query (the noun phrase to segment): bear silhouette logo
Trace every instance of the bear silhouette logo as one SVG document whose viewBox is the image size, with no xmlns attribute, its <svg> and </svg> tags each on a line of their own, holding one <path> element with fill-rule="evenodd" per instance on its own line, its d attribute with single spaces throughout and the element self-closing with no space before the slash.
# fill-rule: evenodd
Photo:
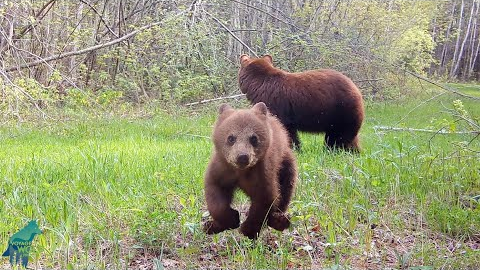
<svg viewBox="0 0 480 270">
<path fill-rule="evenodd" d="M 13 265 L 17 265 L 21 263 L 23 267 L 27 267 L 30 248 L 34 237 L 38 234 L 42 234 L 42 232 L 39 228 L 36 220 L 32 220 L 26 226 L 16 233 L 10 237 L 7 249 L 2 255 L 6 257 L 9 256 L 10 263 L 13 267 Z"/>
</svg>

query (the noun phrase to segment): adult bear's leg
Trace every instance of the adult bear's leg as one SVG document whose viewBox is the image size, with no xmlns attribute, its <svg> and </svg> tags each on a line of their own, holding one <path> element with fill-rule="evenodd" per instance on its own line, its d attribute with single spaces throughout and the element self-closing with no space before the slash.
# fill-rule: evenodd
<svg viewBox="0 0 480 270">
<path fill-rule="evenodd" d="M 301 148 L 301 143 L 299 139 L 298 132 L 297 128 L 291 125 L 286 127 L 290 140 L 290 147 L 293 149 L 300 150 Z"/>
<path fill-rule="evenodd" d="M 345 132 L 334 131 L 332 132 L 327 132 L 325 135 L 325 142 L 327 146 L 328 147 L 332 149 L 342 149 L 353 152 L 359 152 L 360 150 L 358 136 L 358 134 L 353 134 L 349 131 Z"/>
</svg>

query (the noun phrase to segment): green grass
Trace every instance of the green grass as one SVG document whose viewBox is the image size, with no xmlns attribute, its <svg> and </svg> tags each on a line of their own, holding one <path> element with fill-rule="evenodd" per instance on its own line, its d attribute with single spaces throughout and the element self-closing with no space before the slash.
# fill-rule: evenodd
<svg viewBox="0 0 480 270">
<path fill-rule="evenodd" d="M 418 269 L 474 269 L 480 267 L 480 207 L 471 197 L 480 194 L 480 139 L 472 135 L 444 135 L 431 133 L 375 130 L 373 126 L 389 126 L 433 129 L 461 130 L 467 127 L 444 111 L 459 97 L 444 95 L 414 109 L 426 96 L 410 100 L 367 103 L 365 124 L 361 131 L 362 155 L 327 151 L 323 146 L 323 136 L 301 133 L 304 149 L 297 153 L 299 172 L 297 189 L 289 211 L 292 217 L 292 228 L 282 233 L 267 229 L 255 243 L 233 230 L 209 237 L 200 230 L 206 209 L 203 194 L 203 176 L 211 151 L 210 133 L 216 114 L 216 106 L 197 112 L 184 112 L 171 115 L 160 113 L 149 119 L 123 119 L 119 117 L 82 120 L 59 123 L 54 122 L 11 124 L 0 128 L 0 253 L 6 249 L 9 237 L 32 219 L 37 219 L 44 233 L 35 239 L 29 267 L 41 269 L 111 269 L 168 267 L 183 268 L 215 267 L 230 268 L 332 268 L 339 265 L 344 268 L 397 269 L 419 266 L 426 266 Z M 470 116 L 478 119 L 480 111 L 479 101 L 462 100 Z M 239 193 L 234 205 L 244 213 L 248 204 L 247 198 Z M 0 265 L 9 266 L 5 257 Z"/>
<path fill-rule="evenodd" d="M 459 90 L 459 91 L 463 93 L 471 96 L 480 97 L 480 85 L 472 84 L 451 83 L 450 83 L 447 85 Z"/>
</svg>

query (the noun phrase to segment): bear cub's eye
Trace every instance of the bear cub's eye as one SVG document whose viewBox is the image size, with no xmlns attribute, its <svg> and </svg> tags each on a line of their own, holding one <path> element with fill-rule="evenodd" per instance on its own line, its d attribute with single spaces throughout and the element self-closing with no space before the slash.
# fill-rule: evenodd
<svg viewBox="0 0 480 270">
<path fill-rule="evenodd" d="M 254 135 L 249 138 L 250 143 L 253 147 L 257 147 L 258 145 L 258 137 Z"/>
<path fill-rule="evenodd" d="M 230 135 L 229 137 L 228 135 L 227 142 L 231 145 L 233 145 L 236 141 L 236 137 L 232 135 Z"/>
</svg>

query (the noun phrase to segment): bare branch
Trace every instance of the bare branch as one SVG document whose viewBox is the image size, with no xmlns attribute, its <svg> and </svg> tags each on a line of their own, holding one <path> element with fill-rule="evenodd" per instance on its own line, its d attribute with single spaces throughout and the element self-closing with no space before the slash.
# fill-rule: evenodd
<svg viewBox="0 0 480 270">
<path fill-rule="evenodd" d="M 35 14 L 35 17 L 34 21 L 30 23 L 21 29 L 18 34 L 13 35 L 14 28 L 13 26 L 13 22 L 10 22 L 10 31 L 11 31 L 8 36 L 4 34 L 0 31 L 3 36 L 4 36 L 4 40 L 0 39 L 0 52 L 6 51 L 14 42 L 20 39 L 26 34 L 30 31 L 45 17 L 55 4 L 56 0 L 50 0 L 50 1 L 43 5 L 41 9 Z M 4 44 L 6 46 L 1 46 Z"/>
<path fill-rule="evenodd" d="M 480 129 L 480 125 L 473 120 L 474 119 L 468 118 L 466 117 L 454 109 L 450 109 L 446 107 L 443 103 L 441 103 L 445 110 L 450 114 L 459 119 L 457 120 L 462 120 L 466 122 L 472 129 Z"/>
<path fill-rule="evenodd" d="M 233 37 L 238 41 L 252 53 L 256 57 L 258 57 L 257 53 L 254 51 L 247 45 L 238 37 L 226 26 L 220 21 L 215 17 L 209 13 L 207 11 L 203 10 L 206 14 L 214 20 L 223 28 L 228 32 L 229 32 L 232 37 Z"/>
<path fill-rule="evenodd" d="M 161 24 L 166 22 L 166 21 L 177 17 L 186 12 L 185 10 L 177 14 L 166 20 L 161 21 L 149 24 L 145 26 L 141 27 L 136 30 L 117 39 L 112 40 L 112 41 L 94 46 L 81 50 L 77 51 L 73 51 L 66 53 L 53 56 L 41 59 L 15 67 L 6 68 L 4 72 L 10 72 L 22 69 L 57 60 L 72 56 L 80 55 L 103 48 L 111 46 L 121 42 L 135 35 L 140 32 Z"/>
<path fill-rule="evenodd" d="M 230 0 L 233 2 L 244 5 L 248 7 L 261 12 L 277 20 L 294 28 L 297 30 L 304 32 L 303 30 L 294 24 L 286 21 L 275 16 L 270 13 L 269 12 L 251 5 L 249 5 L 249 4 L 234 0 Z"/>
<path fill-rule="evenodd" d="M 231 32 L 252 32 L 261 31 L 265 31 L 262 29 L 234 29 L 236 30 L 231 30 Z"/>
<path fill-rule="evenodd" d="M 38 24 L 47 14 L 51 9 L 55 3 L 57 1 L 55 0 L 50 0 L 50 1 L 43 5 L 41 9 L 36 13 L 34 22 L 29 24 L 22 29 L 18 34 L 13 37 L 13 41 L 19 39 L 34 28 L 36 24 Z"/>
<path fill-rule="evenodd" d="M 463 97 L 471 99 L 480 100 L 480 98 L 464 94 L 450 87 L 448 87 L 422 76 L 416 73 L 410 71 L 406 69 L 403 69 L 405 72 L 415 77 L 434 85 L 442 89 L 456 94 Z"/>
<path fill-rule="evenodd" d="M 98 15 L 100 19 L 109 32 L 114 35 L 114 36 L 118 38 L 119 36 L 110 28 L 102 15 L 102 14 L 99 13 L 94 6 L 87 1 L 83 0 L 81 0 L 79 1 L 87 5 L 94 13 Z"/>
<path fill-rule="evenodd" d="M 396 64 L 390 63 L 381 57 L 376 56 L 372 55 L 375 59 L 382 61 L 386 63 L 389 63 L 389 65 L 394 67 L 405 72 L 406 73 L 426 82 L 427 82 L 438 87 L 442 89 L 456 94 L 463 97 L 476 100 L 480 100 L 480 97 L 471 96 L 460 92 L 454 88 L 443 85 L 437 82 L 427 78 L 421 75 L 411 71 Z M 359 55 L 357 52 L 351 51 L 349 51 L 359 57 L 364 57 L 363 55 Z M 332 48 L 333 50 L 337 51 L 339 51 L 333 48 Z"/>
</svg>

